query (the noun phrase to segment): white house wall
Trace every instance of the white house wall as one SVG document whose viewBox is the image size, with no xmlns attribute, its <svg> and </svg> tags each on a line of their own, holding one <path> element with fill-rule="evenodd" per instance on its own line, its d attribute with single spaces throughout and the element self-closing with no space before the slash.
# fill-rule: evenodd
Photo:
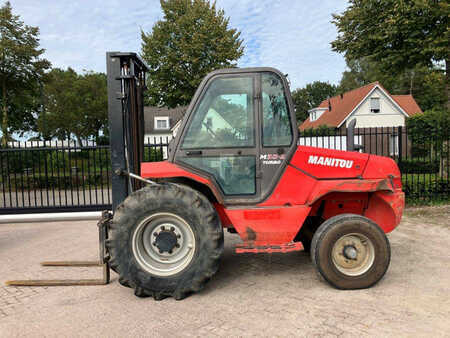
<svg viewBox="0 0 450 338">
<path fill-rule="evenodd" d="M 145 134 L 144 139 L 144 144 L 156 144 L 165 143 L 169 141 L 173 138 L 172 133 L 168 133 L 166 134 Z"/>
<path fill-rule="evenodd" d="M 363 102 L 351 116 L 346 120 L 346 127 L 356 117 L 356 128 L 388 127 L 405 126 L 405 116 L 378 87 L 363 101 Z M 370 110 L 370 99 L 377 97 L 380 99 L 380 113 L 372 113 Z"/>
<path fill-rule="evenodd" d="M 347 136 L 334 136 L 330 137 L 324 136 L 313 136 L 311 137 L 299 137 L 297 145 L 302 146 L 307 146 L 345 151 L 347 150 Z M 363 144 L 363 140 L 362 136 L 354 135 L 354 144 Z"/>
</svg>

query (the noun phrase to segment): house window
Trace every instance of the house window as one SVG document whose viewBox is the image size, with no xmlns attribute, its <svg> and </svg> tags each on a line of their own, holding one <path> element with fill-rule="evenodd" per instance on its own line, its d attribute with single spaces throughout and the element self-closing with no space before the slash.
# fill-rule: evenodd
<svg viewBox="0 0 450 338">
<path fill-rule="evenodd" d="M 378 98 L 371 98 L 370 101 L 370 106 L 371 112 L 375 113 L 379 113 L 380 111 L 380 99 Z"/>
<path fill-rule="evenodd" d="M 315 121 L 316 119 L 316 112 L 311 112 L 311 114 L 309 115 L 311 115 L 310 119 L 311 121 Z"/>
<path fill-rule="evenodd" d="M 154 126 L 155 124 L 155 130 L 165 130 L 170 129 L 169 122 L 169 117 L 155 117 Z"/>
</svg>

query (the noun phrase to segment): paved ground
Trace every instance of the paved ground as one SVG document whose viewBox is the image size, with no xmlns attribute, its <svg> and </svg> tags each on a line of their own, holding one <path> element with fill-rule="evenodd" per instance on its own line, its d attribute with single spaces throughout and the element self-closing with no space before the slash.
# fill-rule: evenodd
<svg viewBox="0 0 450 338">
<path fill-rule="evenodd" d="M 0 286 L 0 337 L 37 336 L 55 337 L 116 336 L 284 336 L 450 336 L 450 206 L 442 207 L 409 210 L 400 227 L 391 234 L 392 260 L 387 275 L 378 285 L 368 290 L 350 291 L 338 291 L 319 280 L 306 253 L 262 255 L 236 255 L 231 248 L 239 239 L 234 235 L 226 235 L 226 249 L 220 271 L 201 293 L 180 301 L 169 299 L 157 302 L 149 298 L 137 299 L 130 290 L 119 285 L 114 274 L 112 284 L 105 286 L 85 287 L 19 288 Z M 85 268 L 71 269 L 43 268 L 38 265 L 41 260 L 67 259 L 95 259 L 97 255 L 95 222 L 73 222 L 69 223 L 52 223 L 0 225 L 0 282 L 3 286 L 5 280 L 19 278 L 76 278 L 100 276 L 101 270 Z"/>
</svg>

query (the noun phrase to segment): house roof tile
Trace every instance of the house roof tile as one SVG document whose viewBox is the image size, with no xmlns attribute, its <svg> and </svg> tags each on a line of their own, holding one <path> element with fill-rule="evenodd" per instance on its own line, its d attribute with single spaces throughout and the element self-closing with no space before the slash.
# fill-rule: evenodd
<svg viewBox="0 0 450 338">
<path fill-rule="evenodd" d="M 418 113 L 422 113 L 422 111 L 415 100 L 412 95 L 408 94 L 409 95 L 391 95 L 393 99 L 397 102 L 398 106 L 399 104 L 403 110 L 410 116 L 412 116 Z"/>
</svg>

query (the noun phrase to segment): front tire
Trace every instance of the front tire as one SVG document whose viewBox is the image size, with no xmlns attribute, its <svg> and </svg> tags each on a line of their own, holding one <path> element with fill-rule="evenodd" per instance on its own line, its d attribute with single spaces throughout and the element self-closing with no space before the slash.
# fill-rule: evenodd
<svg viewBox="0 0 450 338">
<path fill-rule="evenodd" d="M 333 286 L 339 289 L 361 289 L 373 286 L 383 277 L 387 270 L 390 262 L 390 248 L 388 239 L 381 228 L 368 218 L 358 215 L 344 214 L 330 218 L 319 227 L 313 238 L 311 245 L 311 255 L 313 262 L 321 276 Z"/>
<path fill-rule="evenodd" d="M 110 265 L 118 272 L 120 284 L 134 288 L 136 296 L 152 296 L 158 300 L 170 296 L 180 300 L 194 292 L 200 291 L 218 269 L 220 257 L 223 251 L 223 231 L 217 213 L 206 197 L 189 187 L 172 184 L 165 184 L 156 186 L 148 186 L 131 194 L 116 210 L 111 226 L 110 238 L 107 243 L 111 258 Z"/>
</svg>

